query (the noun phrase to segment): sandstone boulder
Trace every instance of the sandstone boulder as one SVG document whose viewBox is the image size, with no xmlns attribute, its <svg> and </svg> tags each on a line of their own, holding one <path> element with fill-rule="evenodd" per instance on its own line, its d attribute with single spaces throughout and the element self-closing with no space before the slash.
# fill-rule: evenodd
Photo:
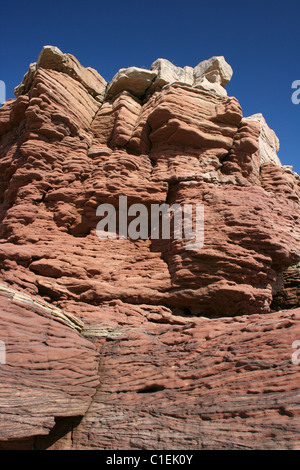
<svg viewBox="0 0 300 470">
<path fill-rule="evenodd" d="M 157 76 L 153 84 L 153 88 L 162 87 L 167 84 L 175 82 L 181 82 L 189 85 L 193 85 L 193 68 L 187 66 L 183 68 L 176 66 L 169 61 L 165 59 L 157 59 L 151 66 L 151 70 L 155 71 L 157 72 Z"/>
<path fill-rule="evenodd" d="M 228 64 L 223 56 L 215 56 L 207 60 L 200 62 L 194 69 L 194 85 L 197 86 L 198 80 L 205 75 L 207 75 L 215 71 L 219 73 L 221 80 L 220 82 L 223 87 L 231 80 L 233 73 L 232 67 Z"/>
<path fill-rule="evenodd" d="M 198 64 L 194 69 L 193 74 L 194 78 L 193 85 L 196 87 L 210 90 L 215 92 L 226 97 L 227 93 L 225 89 L 224 90 L 225 85 L 229 82 L 233 74 L 232 68 L 225 60 L 224 56 L 215 56 L 207 60 L 203 61 Z"/>
</svg>

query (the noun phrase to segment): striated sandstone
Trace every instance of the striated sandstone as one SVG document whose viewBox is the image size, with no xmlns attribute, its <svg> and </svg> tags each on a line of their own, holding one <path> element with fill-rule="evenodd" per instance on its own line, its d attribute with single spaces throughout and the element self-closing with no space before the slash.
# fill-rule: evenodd
<svg viewBox="0 0 300 470">
<path fill-rule="evenodd" d="M 118 72 L 109 84 L 107 88 L 107 98 L 112 97 L 119 94 L 121 92 L 126 90 L 132 93 L 136 96 L 141 98 L 146 92 L 156 77 L 156 73 L 148 70 L 135 67 L 130 67 L 126 69 L 120 69 Z"/>
<path fill-rule="evenodd" d="M 291 309 L 300 306 L 300 281 L 299 283 L 300 275 L 300 262 L 297 265 L 289 267 L 282 273 L 283 281 L 282 288 L 274 297 L 271 305 L 271 309 L 275 310 L 286 309 Z"/>
<path fill-rule="evenodd" d="M 55 425 L 55 420 L 60 417 L 74 417 L 83 416 L 89 407 L 99 381 L 98 374 L 98 355 L 92 343 L 85 339 L 78 333 L 84 324 L 73 316 L 38 299 L 33 299 L 0 283 L 0 309 L 1 341 L 5 342 L 6 356 L 5 364 L 1 364 L 0 409 L 1 420 L 0 439 L 0 449 L 11 441 L 20 440 L 28 441 L 36 436 L 47 435 Z"/>
<path fill-rule="evenodd" d="M 2 322 L 6 331 L 21 330 L 22 317 L 26 326 L 28 347 L 35 343 L 34 362 L 39 364 L 51 349 L 53 356 L 53 388 L 43 398 L 25 347 L 19 347 L 19 358 L 26 358 L 22 379 L 18 386 L 21 394 L 16 406 L 16 427 L 10 419 L 0 438 L 2 447 L 98 449 L 299 448 L 299 367 L 291 362 L 292 342 L 299 339 L 299 272 L 296 268 L 300 260 L 300 178 L 291 168 L 282 166 L 277 156 L 279 141 L 260 114 L 245 118 L 237 98 L 227 96 L 225 88 L 233 73 L 223 57 L 214 57 L 193 67 L 180 68 L 163 59 L 156 60 L 149 70 L 132 67 L 120 70 L 108 85 L 96 71 L 82 67 L 74 57 L 46 45 L 16 91 L 17 98 L 6 102 L 0 109 L 0 276 L 8 287 L 27 297 L 25 304 L 18 305 L 14 314 L 5 294 L 0 293 Z M 99 218 L 96 212 L 99 204 L 110 203 L 119 211 L 119 196 L 127 196 L 128 206 L 142 202 L 149 210 L 152 204 L 204 204 L 204 246 L 199 250 L 186 250 L 185 239 L 144 239 L 116 238 L 98 239 L 96 229 Z M 45 317 L 53 330 L 52 343 L 44 344 L 37 332 L 46 328 Z M 41 386 L 48 390 L 49 372 L 44 365 L 40 368 Z M 13 405 L 3 388 L 2 414 Z M 32 398 L 23 403 L 23 385 L 32 390 Z M 36 302 L 47 302 L 47 311 L 36 310 Z M 67 320 L 71 316 L 81 326 L 76 330 Z M 73 354 L 77 365 L 74 371 L 69 359 Z M 4 375 L 2 383 L 11 382 L 12 376 Z M 38 419 L 33 408 L 38 399 Z M 59 334 L 64 338 L 65 348 L 61 346 Z"/>
<path fill-rule="evenodd" d="M 19 86 L 15 88 L 15 92 L 16 96 L 28 92 L 34 80 L 37 70 L 41 68 L 44 69 L 54 70 L 61 72 L 70 76 L 74 79 L 82 84 L 91 95 L 99 101 L 102 101 L 106 90 L 106 82 L 96 70 L 90 67 L 84 68 L 74 56 L 70 54 L 63 54 L 57 47 L 49 46 L 44 46 L 36 62 L 31 64 L 27 73 L 24 77 L 22 82 Z"/>
</svg>

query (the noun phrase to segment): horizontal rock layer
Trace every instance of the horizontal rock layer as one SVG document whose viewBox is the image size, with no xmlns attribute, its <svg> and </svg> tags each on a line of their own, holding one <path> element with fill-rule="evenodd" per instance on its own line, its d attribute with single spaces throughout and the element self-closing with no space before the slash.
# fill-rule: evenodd
<svg viewBox="0 0 300 470">
<path fill-rule="evenodd" d="M 188 318 L 174 316 L 165 308 L 150 308 L 142 305 L 133 309 L 120 303 L 113 307 L 107 306 L 101 317 L 107 322 L 106 329 L 96 323 L 98 315 L 94 309 L 93 321 L 91 308 L 80 307 L 83 314 L 88 309 L 90 320 L 90 329 L 86 334 L 95 341 L 101 351 L 102 363 L 101 371 L 102 383 L 94 397 L 93 403 L 79 425 L 73 429 L 71 443 L 69 434 L 50 447 L 54 449 L 160 449 L 233 449 L 237 450 L 262 449 L 299 449 L 298 435 L 300 414 L 299 387 L 299 365 L 293 364 L 291 359 L 294 351 L 291 346 L 299 336 L 300 309 L 261 316 L 257 315 L 223 319 Z M 37 439 L 36 448 L 45 448 L 48 444 L 46 439 Z"/>
<path fill-rule="evenodd" d="M 91 403 L 94 394 L 99 383 L 98 370 L 98 355 L 92 343 L 78 333 L 84 324 L 73 316 L 53 307 L 38 299 L 33 299 L 21 292 L 17 292 L 0 283 L 0 319 L 1 343 L 4 347 L 5 355 L 2 350 L 0 396 L 0 412 L 1 418 L 0 441 L 10 442 L 16 440 L 25 441 L 36 436 L 47 435 L 55 425 L 55 419 L 62 417 L 74 417 L 83 416 Z M 6 448 L 3 442 L 0 448 Z"/>
</svg>

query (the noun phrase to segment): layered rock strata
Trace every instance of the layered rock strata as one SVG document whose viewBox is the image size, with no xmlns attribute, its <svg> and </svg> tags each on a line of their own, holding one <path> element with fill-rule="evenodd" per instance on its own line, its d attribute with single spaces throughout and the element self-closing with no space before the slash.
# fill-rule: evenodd
<svg viewBox="0 0 300 470">
<path fill-rule="evenodd" d="M 63 315 L 74 315 L 83 326 L 77 332 L 65 325 L 69 342 L 75 337 L 79 355 L 87 348 L 91 357 L 91 385 L 82 394 L 74 388 L 74 410 L 67 412 L 62 404 L 48 416 L 45 409 L 45 425 L 36 425 L 36 431 L 5 431 L 1 439 L 15 445 L 27 435 L 25 446 L 67 448 L 242 448 L 294 448 L 298 446 L 295 431 L 299 426 L 299 406 L 296 389 L 300 370 L 291 362 L 292 342 L 300 338 L 298 310 L 273 311 L 297 307 L 298 286 L 286 304 L 275 302 L 286 288 L 286 275 L 300 260 L 300 178 L 290 168 L 282 166 L 278 157 L 279 141 L 261 114 L 244 117 L 239 102 L 224 89 L 233 74 L 224 57 L 214 57 L 193 67 L 180 68 L 160 58 L 147 70 L 134 67 L 121 69 L 109 84 L 93 69 L 84 67 L 72 56 L 47 45 L 15 91 L 17 98 L 6 102 L 0 109 L 0 275 L 7 288 L 49 304 Z M 126 196 L 128 205 L 142 204 L 150 211 L 152 204 L 202 204 L 204 208 L 204 243 L 201 249 L 186 250 L 186 238 L 155 239 L 150 232 L 142 240 L 120 237 L 101 239 L 97 236 L 97 207 L 102 204 L 111 204 L 119 214 L 120 196 Z M 59 438 L 52 423 L 55 418 L 68 418 L 64 438 Z M 25 310 L 34 337 L 37 313 L 30 304 Z M 2 308 L 4 318 L 14 323 L 9 306 L 4 302 Z M 97 375 L 100 385 L 96 386 L 94 360 L 99 353 Z M 63 385 L 53 377 L 60 392 Z M 78 410 L 77 399 L 82 400 L 82 408 Z M 51 427 L 53 435 L 44 437 Z M 299 286 L 298 273 L 293 282 Z M 78 381 L 83 370 L 80 364 Z"/>
</svg>

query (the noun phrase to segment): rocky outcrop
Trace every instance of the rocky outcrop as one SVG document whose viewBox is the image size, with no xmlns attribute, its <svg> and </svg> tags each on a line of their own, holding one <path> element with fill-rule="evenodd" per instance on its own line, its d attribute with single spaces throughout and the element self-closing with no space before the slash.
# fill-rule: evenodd
<svg viewBox="0 0 300 470">
<path fill-rule="evenodd" d="M 175 83 L 179 83 L 206 90 L 224 96 L 228 96 L 224 87 L 231 79 L 233 72 L 230 66 L 225 60 L 223 56 L 217 57 L 201 62 L 194 68 L 187 66 L 183 68 L 176 66 L 166 59 L 157 59 L 151 66 L 150 70 L 143 69 L 135 67 L 131 67 L 124 69 L 120 69 L 108 85 L 107 89 L 106 98 L 111 98 L 121 92 L 126 90 L 138 98 L 151 95 L 154 91 L 160 89 L 166 85 Z"/>
<path fill-rule="evenodd" d="M 106 82 L 97 71 L 90 67 L 84 68 L 72 54 L 63 54 L 57 47 L 49 46 L 45 46 L 42 50 L 37 60 L 37 62 L 30 64 L 29 69 L 22 82 L 19 86 L 15 88 L 15 95 L 18 96 L 29 91 L 32 85 L 38 70 L 43 69 L 54 70 L 68 75 L 78 82 L 95 98 L 99 101 L 103 101 L 106 88 Z"/>
<path fill-rule="evenodd" d="M 300 261 L 299 176 L 289 168 L 282 166 L 278 158 L 279 140 L 261 115 L 244 117 L 238 100 L 228 96 L 225 88 L 233 72 L 223 57 L 214 57 L 193 67 L 180 68 L 163 59 L 157 59 L 149 70 L 132 67 L 120 70 L 109 84 L 94 70 L 82 67 L 74 57 L 47 45 L 15 91 L 18 98 L 6 102 L 0 109 L 0 277 L 8 287 L 40 302 L 48 302 L 47 311 L 53 324 L 61 326 L 80 357 L 87 348 L 92 358 L 87 374 L 94 378 L 84 391 L 74 388 L 74 406 L 68 413 L 63 404 L 56 409 L 41 402 L 39 414 L 45 413 L 46 424 L 28 432 L 25 444 L 37 448 L 153 448 L 297 448 L 295 432 L 299 423 L 299 406 L 296 393 L 299 368 L 291 362 L 292 344 L 299 331 L 299 313 L 295 303 L 273 303 L 285 287 L 285 274 Z M 149 228 L 145 237 L 135 240 L 120 235 L 118 226 L 114 237 L 97 237 L 98 205 L 109 204 L 121 214 L 120 196 L 127 196 L 127 205 L 142 204 L 149 212 L 153 204 L 201 204 L 204 208 L 204 242 L 200 249 L 186 249 L 187 237 L 155 237 Z M 1 440 L 18 446 L 27 433 L 25 426 L 20 434 L 2 436 Z M 64 318 L 75 315 L 78 328 L 58 324 L 54 311 Z M 37 313 L 29 300 L 28 322 L 34 324 Z M 4 318 L 10 318 L 9 305 L 3 305 Z M 67 375 L 66 388 L 73 383 L 72 374 Z M 80 365 L 77 378 L 81 382 L 84 367 Z M 61 367 L 59 353 L 53 369 Z M 65 390 L 59 377 L 56 387 Z M 95 376 L 96 352 L 99 357 Z"/>
<path fill-rule="evenodd" d="M 238 450 L 261 449 L 299 449 L 297 434 L 299 423 L 299 366 L 293 364 L 291 359 L 294 351 L 291 346 L 299 336 L 300 320 L 300 309 L 275 313 L 264 316 L 254 315 L 223 319 L 192 318 L 174 316 L 168 308 L 125 305 L 120 302 L 113 305 L 106 305 L 99 318 L 96 308 L 82 306 L 81 312 L 90 319 L 87 339 L 93 340 L 101 352 L 101 387 L 97 388 L 92 404 L 78 425 L 66 434 L 59 440 L 50 444 L 46 437 L 36 439 L 34 448 L 71 449 L 160 449 L 233 449 Z"/>
</svg>

